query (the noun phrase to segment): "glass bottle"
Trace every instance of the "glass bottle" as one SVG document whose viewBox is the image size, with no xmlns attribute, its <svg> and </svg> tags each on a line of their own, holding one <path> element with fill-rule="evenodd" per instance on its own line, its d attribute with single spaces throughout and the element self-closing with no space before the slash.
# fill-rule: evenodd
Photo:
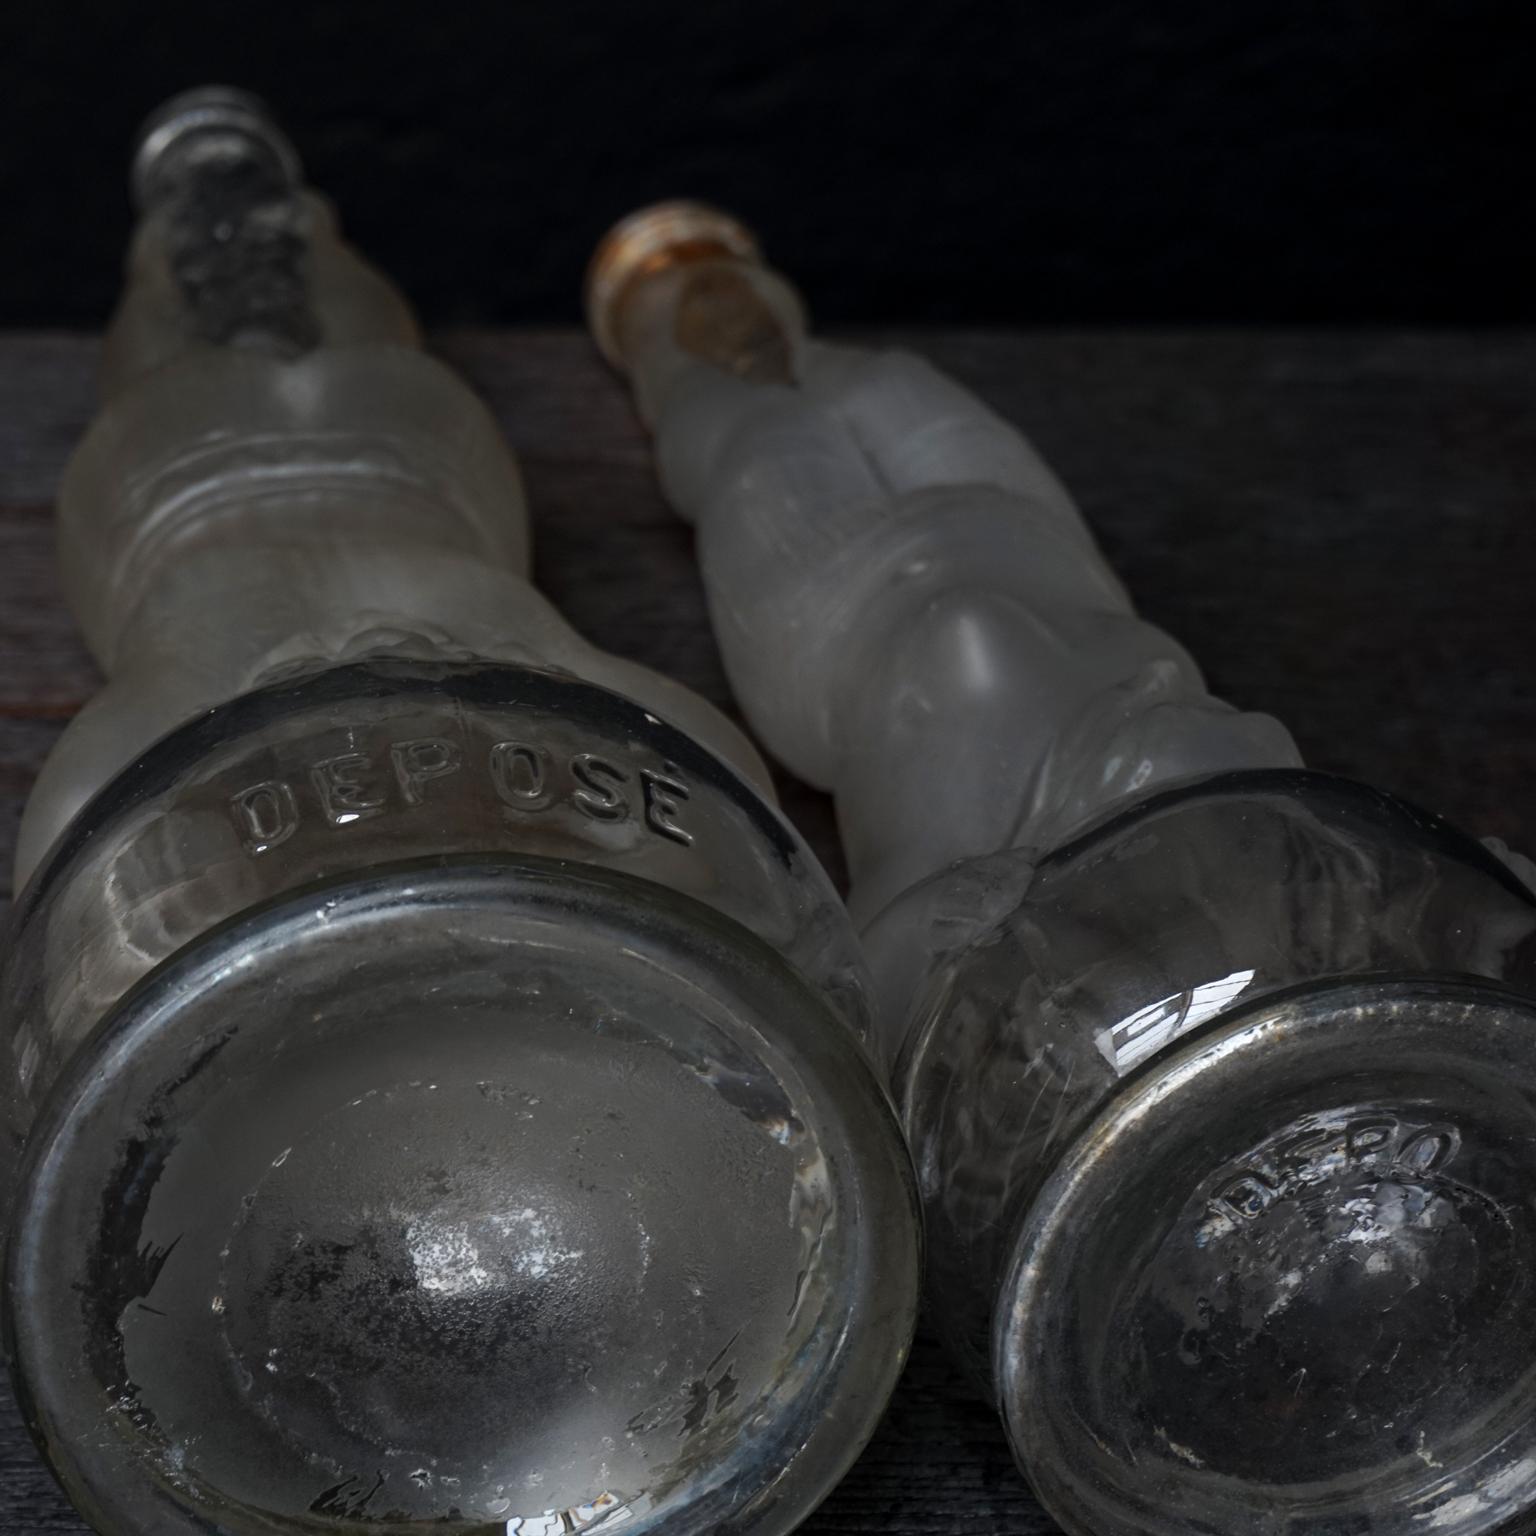
<svg viewBox="0 0 1536 1536">
<path fill-rule="evenodd" d="M 1536 1201 L 1536 905 L 1525 864 L 1386 794 L 1306 768 L 1281 725 L 1215 700 L 1182 647 L 1136 615 L 1069 497 L 1027 442 L 965 390 L 914 356 L 813 341 L 796 295 L 729 216 L 695 204 L 645 209 L 610 232 L 588 273 L 589 316 L 600 347 L 633 384 L 669 499 L 694 525 L 715 628 L 740 702 L 762 740 L 799 775 L 833 792 L 879 1002 L 877 1019 L 924 1199 L 932 1319 L 999 1406 L 1019 1462 L 1055 1518 L 1080 1536 L 1512 1532 L 1536 1519 Z"/>
<path fill-rule="evenodd" d="M 687 689 L 585 644 L 528 582 L 527 517 L 516 468 L 488 411 L 421 343 L 400 295 L 340 239 L 330 206 L 302 185 L 292 149 L 257 102 L 211 89 L 172 100 L 146 127 L 134 169 L 140 215 L 124 295 L 106 344 L 103 409 L 71 462 L 58 509 L 69 602 L 110 682 L 63 735 L 29 802 L 0 981 L 7 1069 L 5 1328 L 18 1389 L 37 1441 L 87 1520 L 111 1536 L 432 1530 L 535 1536 L 618 1522 L 633 1530 L 788 1532 L 835 1482 L 869 1434 L 904 1361 L 919 1280 L 914 1199 L 907 1153 L 869 1051 L 866 973 L 834 888 L 775 807 L 763 766 L 738 730 Z"/>
</svg>

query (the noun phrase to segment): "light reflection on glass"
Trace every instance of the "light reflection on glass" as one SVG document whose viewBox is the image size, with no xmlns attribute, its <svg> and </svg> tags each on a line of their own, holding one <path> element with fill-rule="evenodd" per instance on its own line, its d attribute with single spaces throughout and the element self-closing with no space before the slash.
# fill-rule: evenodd
<svg viewBox="0 0 1536 1536">
<path fill-rule="evenodd" d="M 1178 1037 L 1227 1008 L 1253 981 L 1256 971 L 1250 967 L 1176 993 L 1140 1009 L 1096 1037 L 1097 1048 L 1115 1070 L 1122 1075 Z"/>
</svg>

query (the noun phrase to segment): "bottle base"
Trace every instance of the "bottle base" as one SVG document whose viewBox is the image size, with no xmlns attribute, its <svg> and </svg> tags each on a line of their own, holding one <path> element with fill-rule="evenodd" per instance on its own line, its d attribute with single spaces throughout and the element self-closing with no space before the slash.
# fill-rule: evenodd
<svg viewBox="0 0 1536 1536">
<path fill-rule="evenodd" d="M 1536 1501 L 1536 1143 L 1536 1003 L 1484 983 L 1385 978 L 1304 987 L 1240 1011 L 1131 1080 L 1069 1152 L 1030 1208 L 994 1318 L 995 1369 L 1004 1415 L 1017 1455 L 1043 1500 L 1068 1530 L 1103 1536 L 1171 1536 L 1214 1531 L 1470 1535 L 1527 1529 Z"/>
<path fill-rule="evenodd" d="M 544 858 L 426 860 L 317 886 L 227 923 L 159 967 L 116 1011 L 55 1089 L 29 1142 L 7 1261 L 5 1309 L 13 1366 L 33 1430 L 69 1493 L 100 1530 L 125 1536 L 412 1530 L 555 1533 L 622 1521 L 628 1529 L 789 1531 L 828 1490 L 868 1437 L 900 1370 L 915 1309 L 917 1254 L 910 1175 L 893 1116 L 859 1047 L 777 954 L 713 911 L 647 882 Z"/>
</svg>

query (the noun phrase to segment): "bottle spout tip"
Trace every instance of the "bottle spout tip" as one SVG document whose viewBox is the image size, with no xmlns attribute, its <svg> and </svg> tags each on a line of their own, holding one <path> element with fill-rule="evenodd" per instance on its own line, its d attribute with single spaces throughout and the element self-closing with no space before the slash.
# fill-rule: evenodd
<svg viewBox="0 0 1536 1536">
<path fill-rule="evenodd" d="M 173 191 L 189 169 L 211 156 L 222 160 L 237 157 L 264 162 L 269 172 L 288 185 L 297 187 L 303 180 L 299 156 L 266 104 L 257 96 L 232 86 L 210 85 L 190 89 L 169 98 L 150 114 L 137 134 L 129 178 L 134 206 L 142 213 Z"/>
<path fill-rule="evenodd" d="M 754 234 L 732 215 L 704 203 L 685 200 L 670 200 L 649 205 L 618 221 L 598 243 L 584 280 L 584 303 L 589 329 L 602 354 L 614 366 L 623 369 L 624 363 L 617 324 L 625 296 L 634 280 L 688 260 L 728 257 L 751 262 L 761 261 L 760 247 Z"/>
</svg>

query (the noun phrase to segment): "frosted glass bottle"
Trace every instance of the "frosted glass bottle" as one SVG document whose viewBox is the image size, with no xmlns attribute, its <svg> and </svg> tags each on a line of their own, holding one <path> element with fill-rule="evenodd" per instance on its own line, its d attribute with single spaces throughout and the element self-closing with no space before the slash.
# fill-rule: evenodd
<svg viewBox="0 0 1536 1536">
<path fill-rule="evenodd" d="M 699 697 L 584 643 L 527 582 L 527 520 L 516 468 L 488 412 L 421 344 L 399 295 L 339 239 L 329 206 L 301 186 L 292 150 L 256 102 L 223 90 L 173 100 L 147 128 L 135 171 L 141 218 L 105 360 L 103 409 L 69 467 L 58 516 L 68 598 L 110 682 L 64 734 L 31 796 L 0 980 L 7 1068 L 5 1324 L 12 1366 L 37 1441 L 87 1519 L 112 1536 L 391 1530 L 554 1533 L 619 1521 L 634 1530 L 788 1532 L 831 1486 L 868 1436 L 903 1363 L 917 1292 L 916 1214 L 907 1154 L 869 1052 L 865 971 L 834 889 L 774 806 L 761 763 L 739 733 Z"/>
<path fill-rule="evenodd" d="M 1530 1302 L 1536 1260 L 1536 905 L 1525 865 L 1386 795 L 1306 768 L 1281 725 L 1214 700 L 1186 652 L 1136 614 L 1062 487 L 1020 434 L 916 356 L 816 343 L 793 292 L 733 219 L 699 205 L 669 204 L 640 212 L 608 235 L 589 272 L 589 315 L 601 348 L 631 378 L 670 500 L 694 525 L 714 623 L 739 700 L 762 740 L 800 775 L 833 791 L 879 1001 L 879 1029 L 917 1168 L 928 1228 L 930 1312 L 957 1355 L 996 1399 L 1021 1464 L 1050 1511 L 1079 1536 L 1516 1532 L 1536 1518 L 1536 1313 Z"/>
</svg>

